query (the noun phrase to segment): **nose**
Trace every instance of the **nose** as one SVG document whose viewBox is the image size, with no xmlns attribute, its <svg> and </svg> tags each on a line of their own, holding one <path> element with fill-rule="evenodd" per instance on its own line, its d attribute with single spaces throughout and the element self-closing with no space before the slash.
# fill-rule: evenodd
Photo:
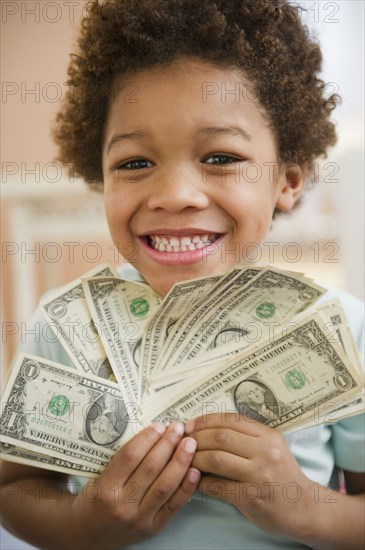
<svg viewBox="0 0 365 550">
<path fill-rule="evenodd" d="M 199 180 L 199 174 L 189 170 L 177 169 L 172 170 L 165 170 L 164 173 L 160 173 L 157 180 L 152 183 L 151 190 L 148 201 L 148 207 L 152 210 L 161 209 L 175 214 L 187 209 L 194 209 L 201 210 L 206 208 L 209 204 L 209 198 L 201 176 Z"/>
</svg>

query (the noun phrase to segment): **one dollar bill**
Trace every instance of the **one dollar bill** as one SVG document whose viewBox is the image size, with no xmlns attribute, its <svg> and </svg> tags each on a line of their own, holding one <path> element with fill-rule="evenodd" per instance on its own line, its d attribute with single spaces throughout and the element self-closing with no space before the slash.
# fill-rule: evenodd
<svg viewBox="0 0 365 550">
<path fill-rule="evenodd" d="M 76 280 L 59 290 L 50 298 L 46 298 L 41 301 L 41 306 L 45 315 L 57 337 L 73 361 L 76 368 L 83 372 L 92 374 L 106 379 L 115 380 L 112 369 L 86 302 L 83 286 L 80 278 Z M 103 264 L 84 275 L 89 277 L 108 276 L 118 276 L 110 264 Z"/>
<path fill-rule="evenodd" d="M 172 386 L 172 392 L 163 399 L 160 395 L 158 401 L 152 397 L 143 416 L 143 422 L 180 420 L 184 422 L 194 417 L 216 412 L 225 413 L 238 413 L 284 431 L 292 427 L 311 420 L 313 425 L 330 402 L 338 408 L 353 396 L 359 394 L 363 387 L 363 380 L 357 369 L 353 367 L 338 344 L 330 342 L 323 328 L 323 320 L 318 314 L 312 314 L 298 326 L 282 335 L 277 334 L 273 342 L 270 338 L 261 346 L 237 355 L 206 376 L 198 382 L 193 380 L 178 392 L 176 385 Z"/>
<path fill-rule="evenodd" d="M 42 454 L 58 459 L 67 459 L 76 463 L 101 471 L 121 445 L 128 440 L 140 429 L 135 403 L 124 403 L 118 384 L 103 379 L 81 373 L 77 371 L 35 356 L 21 354 L 7 384 L 1 403 L 0 431 L 2 443 L 13 445 L 22 449 Z"/>
</svg>

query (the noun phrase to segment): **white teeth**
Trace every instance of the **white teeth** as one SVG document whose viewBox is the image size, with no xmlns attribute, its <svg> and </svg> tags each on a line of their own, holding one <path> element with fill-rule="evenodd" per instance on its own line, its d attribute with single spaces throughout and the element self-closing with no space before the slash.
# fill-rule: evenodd
<svg viewBox="0 0 365 550">
<path fill-rule="evenodd" d="M 155 235 L 151 235 L 149 241 L 151 247 L 162 252 L 173 252 L 175 253 L 192 251 L 200 249 L 215 241 L 219 235 L 207 234 L 202 235 L 195 235 L 189 236 L 185 235 L 181 237 L 177 236 Z"/>
</svg>

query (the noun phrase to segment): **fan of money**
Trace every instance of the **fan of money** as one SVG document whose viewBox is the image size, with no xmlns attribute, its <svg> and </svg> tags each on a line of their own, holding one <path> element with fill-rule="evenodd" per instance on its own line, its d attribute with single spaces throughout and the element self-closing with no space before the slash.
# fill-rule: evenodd
<svg viewBox="0 0 365 550">
<path fill-rule="evenodd" d="M 163 299 L 146 284 L 120 278 L 112 265 L 102 264 L 41 302 L 45 320 L 70 358 L 69 366 L 55 363 L 44 357 L 20 354 L 2 396 L 0 426 L 2 459 L 57 471 L 93 477 L 101 472 L 116 451 L 140 430 L 153 421 L 169 422 L 175 419 L 185 422 L 194 417 L 215 412 L 233 412 L 274 427 L 285 433 L 357 414 L 363 410 L 363 385 L 361 360 L 339 300 L 319 301 L 327 291 L 302 273 L 289 272 L 270 267 L 240 266 L 222 275 L 185 281 L 176 284 Z"/>
</svg>

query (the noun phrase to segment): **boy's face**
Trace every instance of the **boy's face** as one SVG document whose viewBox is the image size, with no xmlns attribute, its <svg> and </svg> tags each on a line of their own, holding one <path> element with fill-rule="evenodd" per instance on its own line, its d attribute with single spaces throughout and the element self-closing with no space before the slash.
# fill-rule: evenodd
<svg viewBox="0 0 365 550">
<path fill-rule="evenodd" d="M 106 213 L 112 237 L 122 255 L 141 272 L 148 283 L 160 294 L 164 294 L 178 281 L 225 272 L 244 259 L 253 244 L 261 243 L 270 228 L 274 208 L 289 210 L 300 195 L 300 184 L 286 181 L 284 169 L 279 169 L 274 135 L 262 112 L 239 72 L 215 67 L 201 61 L 184 59 L 170 67 L 136 72 L 120 90 L 118 97 L 112 101 L 106 126 L 103 153 L 103 163 Z"/>
</svg>

